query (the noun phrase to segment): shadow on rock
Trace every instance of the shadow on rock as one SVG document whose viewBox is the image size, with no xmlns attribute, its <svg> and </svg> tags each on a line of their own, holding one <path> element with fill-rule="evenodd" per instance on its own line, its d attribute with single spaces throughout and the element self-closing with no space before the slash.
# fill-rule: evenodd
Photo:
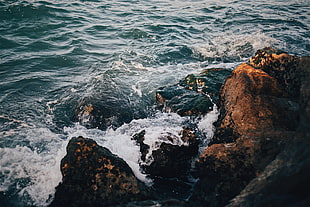
<svg viewBox="0 0 310 207">
<path fill-rule="evenodd" d="M 125 203 L 138 200 L 144 200 L 151 197 L 147 187 L 140 181 L 136 178 L 131 169 L 125 161 L 113 154 L 106 148 L 100 146 L 93 140 L 81 137 L 71 139 L 67 147 L 67 155 L 61 160 L 61 170 L 63 177 L 62 181 L 56 189 L 55 197 L 50 206 L 56 207 L 63 206 L 106 206 Z"/>
</svg>

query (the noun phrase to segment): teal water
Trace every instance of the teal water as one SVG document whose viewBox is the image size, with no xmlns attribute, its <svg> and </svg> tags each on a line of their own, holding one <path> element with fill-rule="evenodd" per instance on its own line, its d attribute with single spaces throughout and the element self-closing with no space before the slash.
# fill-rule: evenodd
<svg viewBox="0 0 310 207">
<path fill-rule="evenodd" d="M 54 189 L 61 180 L 60 161 L 65 154 L 65 147 L 70 137 L 80 135 L 93 138 L 99 143 L 126 160 L 141 180 L 149 182 L 139 170 L 138 164 L 139 150 L 130 140 L 130 136 L 142 129 L 146 129 L 149 140 L 157 136 L 159 131 L 177 133 L 181 124 L 186 119 L 173 114 L 154 112 L 155 90 L 162 86 L 174 84 L 190 73 L 198 73 L 203 69 L 217 67 L 232 69 L 254 54 L 256 50 L 267 46 L 271 46 L 299 56 L 310 55 L 310 0 L 231 1 L 199 0 L 186 1 L 136 0 L 110 1 L 98 0 L 70 1 L 0 0 L 0 206 L 47 206 L 53 197 Z M 108 97 L 112 97 L 118 102 L 126 101 L 131 109 L 142 117 L 115 129 L 102 130 L 96 129 L 88 129 L 75 122 L 72 118 L 77 103 L 85 97 Z M 212 123 L 216 118 L 216 110 L 198 124 L 207 137 L 212 135 Z"/>
</svg>

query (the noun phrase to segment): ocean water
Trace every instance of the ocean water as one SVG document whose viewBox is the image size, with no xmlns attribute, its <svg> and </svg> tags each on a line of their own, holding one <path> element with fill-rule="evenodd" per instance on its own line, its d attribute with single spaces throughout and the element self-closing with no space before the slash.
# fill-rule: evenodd
<svg viewBox="0 0 310 207">
<path fill-rule="evenodd" d="M 209 68 L 226 68 L 231 70 L 254 54 L 256 50 L 267 46 L 271 46 L 299 56 L 310 55 L 310 0 L 304 0 L 221 1 L 211 0 L 119 0 L 83 0 L 77 1 L 61 0 L 0 0 L 0 206 L 47 206 L 53 198 L 55 188 L 61 180 L 60 161 L 65 154 L 66 145 L 71 137 L 82 136 L 93 138 L 101 145 L 107 147 L 114 153 L 126 160 L 138 178 L 147 183 L 153 183 L 139 169 L 139 148 L 131 139 L 132 135 L 146 129 L 146 142 L 155 148 L 155 139 L 167 133 L 177 136 L 183 123 L 190 120 L 173 113 L 164 113 L 155 109 L 155 90 L 162 86 L 173 85 L 190 73 L 197 74 L 202 70 Z M 134 112 L 144 114 L 139 118 L 115 128 L 104 130 L 86 128 L 73 120 L 74 108 L 85 97 L 112 97 L 121 103 L 125 101 Z M 217 119 L 217 108 L 196 122 L 205 142 L 212 136 L 213 130 L 212 123 Z"/>
</svg>

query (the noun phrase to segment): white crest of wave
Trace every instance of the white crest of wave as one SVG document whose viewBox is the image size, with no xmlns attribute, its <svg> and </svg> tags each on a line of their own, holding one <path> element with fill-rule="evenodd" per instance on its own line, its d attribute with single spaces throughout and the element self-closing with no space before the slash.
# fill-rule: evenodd
<svg viewBox="0 0 310 207">
<path fill-rule="evenodd" d="M 199 121 L 198 126 L 199 129 L 203 134 L 205 138 L 202 140 L 203 142 L 199 150 L 200 153 L 204 152 L 203 151 L 207 146 L 209 142 L 212 138 L 214 135 L 215 130 L 215 126 L 213 125 L 218 119 L 219 111 L 216 105 L 214 103 L 213 110 L 207 114 Z"/>
<path fill-rule="evenodd" d="M 153 117 L 142 119 L 134 120 L 127 124 L 125 124 L 115 130 L 111 128 L 105 131 L 102 131 L 98 129 L 88 129 L 78 124 L 73 127 L 66 127 L 65 132 L 69 134 L 69 138 L 80 136 L 93 139 L 100 145 L 109 149 L 112 153 L 117 155 L 126 161 L 133 171 L 136 177 L 147 184 L 151 183 L 147 176 L 140 171 L 140 166 L 139 166 L 141 154 L 140 153 L 140 148 L 132 138 L 136 134 L 145 129 L 145 143 L 151 147 L 150 151 L 155 149 L 159 146 L 158 142 L 163 142 L 167 140 L 159 139 L 166 134 L 173 135 L 178 137 L 182 129 L 182 124 L 186 118 L 183 118 L 178 115 L 174 113 L 165 113 L 159 112 Z M 181 141 L 176 141 L 178 142 L 172 144 L 182 144 Z"/>
<path fill-rule="evenodd" d="M 21 132 L 24 136 L 24 140 L 30 144 L 23 146 L 19 145 L 11 148 L 7 147 L 0 149 L 0 191 L 5 192 L 12 188 L 16 190 L 21 197 L 28 199 L 31 205 L 40 206 L 47 206 L 53 197 L 55 192 L 55 188 L 61 181 L 62 177 L 60 169 L 60 164 L 61 160 L 66 154 L 66 147 L 70 138 L 81 136 L 95 140 L 100 145 L 108 148 L 113 153 L 125 160 L 131 168 L 138 179 L 150 185 L 153 183 L 147 176 L 140 171 L 141 158 L 140 148 L 132 136 L 145 129 L 145 143 L 151 147 L 149 151 L 156 150 L 162 142 L 168 142 L 177 145 L 186 145 L 181 138 L 182 127 L 184 123 L 188 121 L 188 118 L 180 116 L 174 113 L 167 113 L 159 112 L 149 118 L 134 120 L 116 129 L 109 129 L 105 131 L 97 129 L 88 129 L 78 124 L 72 127 L 64 127 L 64 134 L 56 134 L 46 128 L 26 128 Z M 200 121 L 199 126 L 200 130 L 208 136 L 212 136 L 212 123 L 217 117 L 217 111 L 215 110 L 208 114 Z M 168 135 L 177 138 L 172 142 L 164 138 Z M 151 161 L 152 157 L 149 153 L 147 164 Z M 62 139 L 65 135 L 66 139 Z"/>
<path fill-rule="evenodd" d="M 227 33 L 223 35 L 218 36 L 211 39 L 204 44 L 200 44 L 193 47 L 193 49 L 196 53 L 200 54 L 205 57 L 210 58 L 236 57 L 239 57 L 240 59 L 245 58 L 245 59 L 252 55 L 259 49 L 273 45 L 279 42 L 274 38 L 270 37 L 263 33 L 257 32 L 258 33 L 246 34 L 237 34 Z"/>
</svg>

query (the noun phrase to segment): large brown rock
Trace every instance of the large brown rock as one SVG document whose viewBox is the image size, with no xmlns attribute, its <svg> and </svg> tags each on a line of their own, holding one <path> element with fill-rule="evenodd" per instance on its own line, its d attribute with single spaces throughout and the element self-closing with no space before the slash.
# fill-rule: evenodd
<svg viewBox="0 0 310 207">
<path fill-rule="evenodd" d="M 310 180 L 310 122 L 310 57 L 302 57 L 298 68 L 301 75 L 300 102 L 300 123 L 296 133 L 289 141 L 284 150 L 277 156 L 275 160 L 270 163 L 261 174 L 251 181 L 241 193 L 230 202 L 229 207 L 254 206 L 296 206 L 303 207 L 310 206 L 310 192 L 309 188 Z"/>
<path fill-rule="evenodd" d="M 211 206 L 224 206 L 235 196 L 254 178 L 262 173 L 267 165 L 275 159 L 277 155 L 281 152 L 288 141 L 294 137 L 299 123 L 299 105 L 296 96 L 298 96 L 300 88 L 300 70 L 298 66 L 299 58 L 268 48 L 266 48 L 257 52 L 255 56 L 250 61 L 251 65 L 244 63 L 237 67 L 227 79 L 221 90 L 220 97 L 220 115 L 217 123 L 215 135 L 209 146 L 202 154 L 196 163 L 198 177 L 200 179 L 190 200 L 190 205 Z M 293 91 L 296 87 L 299 91 Z"/>
<path fill-rule="evenodd" d="M 222 88 L 220 98 L 221 112 L 218 123 L 218 128 L 214 139 L 222 139 L 222 142 L 228 142 L 232 141 L 241 135 L 253 132 L 263 131 L 286 130 L 295 130 L 298 123 L 298 103 L 287 94 L 285 90 L 283 90 L 276 79 L 262 70 L 253 68 L 253 67 L 245 63 L 243 63 L 234 70 L 231 76 L 227 78 L 225 83 Z M 222 132 L 227 132 L 226 136 L 223 136 Z M 232 137 L 231 139 L 227 139 L 227 137 Z"/>
<path fill-rule="evenodd" d="M 131 169 L 125 161 L 113 154 L 106 148 L 99 146 L 95 141 L 81 137 L 76 138 L 72 138 L 67 147 L 67 155 L 61 160 L 61 171 L 63 176 L 63 180 L 56 189 L 55 197 L 50 206 L 56 206 L 54 207 L 65 206 L 108 206 L 114 204 L 119 204 L 137 200 L 145 199 L 147 196 L 147 190 L 143 183 L 138 180 L 134 175 Z"/>
<path fill-rule="evenodd" d="M 195 190 L 191 199 L 191 204 L 194 206 L 223 206 L 228 203 L 228 201 L 238 194 L 252 179 L 261 173 L 264 169 L 276 156 L 280 151 L 284 144 L 283 141 L 290 138 L 289 134 L 278 132 L 274 133 L 267 133 L 263 135 L 259 134 L 252 136 L 244 135 L 239 137 L 235 142 L 222 144 L 213 144 L 204 151 L 196 163 L 197 175 L 200 179 L 196 185 Z"/>
</svg>

